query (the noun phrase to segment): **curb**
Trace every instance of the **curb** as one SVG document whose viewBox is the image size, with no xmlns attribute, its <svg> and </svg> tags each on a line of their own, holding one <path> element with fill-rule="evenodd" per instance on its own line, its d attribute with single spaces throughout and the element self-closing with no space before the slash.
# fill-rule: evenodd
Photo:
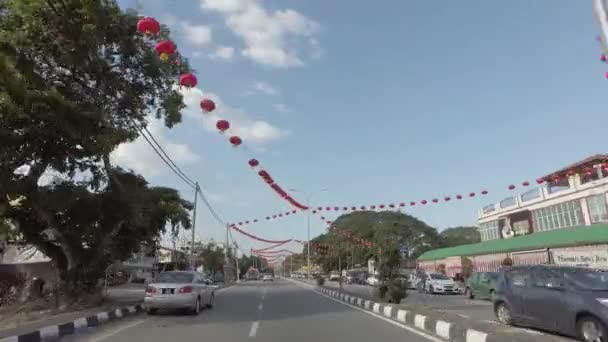
<svg viewBox="0 0 608 342">
<path fill-rule="evenodd" d="M 26 334 L 15 336 L 11 336 L 0 339 L 0 342 L 36 342 L 57 340 L 62 337 L 68 335 L 93 327 L 98 326 L 110 321 L 115 321 L 126 317 L 135 315 L 144 311 L 143 305 L 140 304 L 132 306 L 125 307 L 110 311 L 100 312 L 94 315 L 79 318 L 73 321 L 61 324 L 44 327 Z"/>
<path fill-rule="evenodd" d="M 317 287 L 311 286 L 315 291 L 351 305 L 359 307 L 365 310 L 381 316 L 415 328 L 447 341 L 470 342 L 489 342 L 538 341 L 532 337 L 529 339 L 522 339 L 498 333 L 491 333 L 468 328 L 460 324 L 439 319 L 426 315 L 419 314 L 410 310 L 400 309 L 390 305 L 360 298 L 342 292 L 321 287 Z"/>
</svg>

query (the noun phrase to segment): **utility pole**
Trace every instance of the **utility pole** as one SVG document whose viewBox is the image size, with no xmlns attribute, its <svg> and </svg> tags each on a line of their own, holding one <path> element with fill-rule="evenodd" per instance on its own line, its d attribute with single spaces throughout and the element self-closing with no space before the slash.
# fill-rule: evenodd
<svg viewBox="0 0 608 342">
<path fill-rule="evenodd" d="M 236 273 L 236 277 L 238 283 L 240 280 L 240 273 L 238 259 L 238 246 L 235 241 L 235 259 Z"/>
<path fill-rule="evenodd" d="M 307 199 L 307 208 L 308 206 L 307 213 L 307 280 L 311 281 L 310 280 L 311 267 L 310 260 L 310 213 L 311 209 L 310 204 L 312 195 L 309 195 Z"/>
<path fill-rule="evenodd" d="M 291 275 L 292 273 L 293 275 L 293 255 L 290 255 L 290 277 Z"/>
<path fill-rule="evenodd" d="M 198 182 L 195 183 L 194 205 L 192 221 L 192 227 L 190 253 L 190 267 L 192 271 L 195 271 L 196 266 L 194 253 L 195 235 L 197 206 L 197 202 L 198 194 L 200 188 Z"/>
</svg>

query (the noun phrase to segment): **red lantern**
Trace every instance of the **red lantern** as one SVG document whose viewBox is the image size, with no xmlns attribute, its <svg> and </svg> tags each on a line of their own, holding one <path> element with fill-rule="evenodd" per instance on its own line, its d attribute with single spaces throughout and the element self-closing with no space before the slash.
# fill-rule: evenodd
<svg viewBox="0 0 608 342">
<path fill-rule="evenodd" d="M 473 192 L 472 191 L 469 195 L 469 197 L 475 197 L 475 193 Z"/>
<path fill-rule="evenodd" d="M 267 215 L 266 220 L 270 220 L 270 217 L 268 216 Z"/>
<path fill-rule="evenodd" d="M 366 210 L 366 207 L 365 206 L 361 206 L 360 209 L 362 210 Z"/>
<path fill-rule="evenodd" d="M 405 203 L 403 202 L 402 202 L 398 205 L 401 207 L 405 207 Z"/>
<path fill-rule="evenodd" d="M 273 215 L 272 218 L 275 219 L 277 218 L 277 215 Z"/>
<path fill-rule="evenodd" d="M 531 184 L 527 181 L 523 181 L 525 182 L 522 182 L 522 186 L 526 187 L 530 185 Z"/>
<path fill-rule="evenodd" d="M 463 198 L 462 195 L 459 194 L 455 197 L 459 200 L 461 200 Z"/>
<path fill-rule="evenodd" d="M 313 210 L 312 213 L 315 214 L 317 213 L 317 210 Z"/>
<path fill-rule="evenodd" d="M 602 54 L 600 59 L 601 59 L 602 62 L 606 62 L 607 59 L 605 55 L 603 54 Z"/>
<path fill-rule="evenodd" d="M 160 25 L 158 21 L 151 17 L 147 17 L 140 19 L 137 24 L 137 30 L 141 33 L 147 34 L 149 35 L 153 34 L 155 35 L 159 33 L 160 31 Z"/>
<path fill-rule="evenodd" d="M 296 212 L 296 210 L 294 210 L 291 212 L 295 214 Z"/>
<path fill-rule="evenodd" d="M 352 205 L 351 210 L 356 211 L 357 209 L 354 205 L 353 207 Z"/>
<path fill-rule="evenodd" d="M 248 163 L 251 167 L 255 167 L 259 165 L 259 161 L 255 159 L 250 159 L 248 162 Z"/>
<path fill-rule="evenodd" d="M 254 219 L 253 222 L 256 223 L 259 221 L 256 219 Z"/>
<path fill-rule="evenodd" d="M 384 209 L 386 207 L 384 206 L 386 205 L 383 204 L 379 205 L 379 207 L 380 209 Z"/>
<path fill-rule="evenodd" d="M 286 212 L 285 214 L 286 216 L 290 215 L 290 212 Z"/>
<path fill-rule="evenodd" d="M 326 211 L 330 211 L 332 209 L 330 207 L 326 207 L 325 209 Z"/>
<path fill-rule="evenodd" d="M 238 147 L 242 142 L 241 138 L 237 136 L 232 136 L 229 138 L 229 142 L 235 147 Z"/>
<path fill-rule="evenodd" d="M 168 40 L 163 40 L 155 45 L 155 49 L 158 54 L 159 54 L 161 61 L 165 61 L 169 59 L 169 55 L 173 54 L 176 50 L 176 48 L 175 44 Z"/>
<path fill-rule="evenodd" d="M 421 204 L 426 205 L 428 203 L 427 200 L 423 200 L 422 199 Z"/>
<path fill-rule="evenodd" d="M 337 211 L 339 210 L 339 207 L 334 207 L 334 210 Z"/>
<path fill-rule="evenodd" d="M 515 185 L 512 184 L 508 186 L 508 189 L 511 190 L 515 189 Z"/>
<path fill-rule="evenodd" d="M 245 224 L 249 224 L 249 221 L 245 221 Z"/>
<path fill-rule="evenodd" d="M 413 200 L 411 203 L 410 201 L 410 206 L 415 206 L 416 204 L 415 200 L 414 202 Z"/>
<path fill-rule="evenodd" d="M 277 215 L 280 217 L 281 217 L 284 215 L 282 214 Z"/>
<path fill-rule="evenodd" d="M 201 99 L 200 106 L 201 108 L 204 112 L 209 113 L 215 110 L 216 106 L 214 102 L 210 99 L 206 98 L 202 100 Z"/>
<path fill-rule="evenodd" d="M 183 74 L 179 77 L 179 81 L 180 85 L 190 88 L 195 87 L 197 84 L 197 79 L 195 75 L 191 73 L 185 73 L 187 74 Z"/>
<path fill-rule="evenodd" d="M 325 217 L 323 216 L 320 217 L 321 220 L 325 220 Z"/>
<path fill-rule="evenodd" d="M 391 208 L 394 208 L 396 206 L 393 204 L 389 204 L 390 209 Z"/>
<path fill-rule="evenodd" d="M 377 207 L 375 205 L 371 205 L 370 208 L 371 209 L 373 210 Z"/>
<path fill-rule="evenodd" d="M 487 195 L 488 193 L 488 191 L 486 190 L 482 190 L 481 193 L 483 195 Z"/>
<path fill-rule="evenodd" d="M 216 128 L 222 133 L 229 129 L 230 125 L 228 121 L 226 120 L 218 120 L 216 123 Z"/>
<path fill-rule="evenodd" d="M 438 199 L 437 198 L 433 198 L 435 199 L 432 199 L 433 204 L 434 203 L 438 203 Z"/>
<path fill-rule="evenodd" d="M 444 198 L 444 199 L 446 202 L 451 200 L 452 199 L 448 196 L 447 196 L 445 197 Z"/>
<path fill-rule="evenodd" d="M 318 211 L 322 211 L 324 209 L 322 207 L 318 207 L 317 209 Z"/>
<path fill-rule="evenodd" d="M 242 225 L 242 222 L 238 222 L 238 225 Z"/>
</svg>

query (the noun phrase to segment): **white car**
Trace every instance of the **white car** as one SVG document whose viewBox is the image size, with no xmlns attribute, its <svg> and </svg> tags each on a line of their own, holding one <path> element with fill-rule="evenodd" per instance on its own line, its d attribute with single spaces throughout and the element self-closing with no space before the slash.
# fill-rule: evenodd
<svg viewBox="0 0 608 342">
<path fill-rule="evenodd" d="M 273 281 L 274 279 L 272 274 L 264 274 L 262 278 L 262 279 L 264 282 L 269 281 Z"/>
<path fill-rule="evenodd" d="M 439 293 L 443 293 L 456 294 L 460 293 L 459 287 L 457 285 L 454 281 L 446 275 L 441 273 L 426 273 L 424 281 L 425 286 L 424 291 L 432 294 Z"/>
<path fill-rule="evenodd" d="M 174 271 L 176 272 L 164 272 L 160 273 L 157 280 L 146 287 L 146 292 L 144 302 L 148 314 L 154 314 L 159 309 L 186 309 L 195 315 L 200 312 L 203 305 L 209 308 L 213 307 L 214 299 L 214 289 L 210 280 L 205 274 L 194 272 Z"/>
</svg>

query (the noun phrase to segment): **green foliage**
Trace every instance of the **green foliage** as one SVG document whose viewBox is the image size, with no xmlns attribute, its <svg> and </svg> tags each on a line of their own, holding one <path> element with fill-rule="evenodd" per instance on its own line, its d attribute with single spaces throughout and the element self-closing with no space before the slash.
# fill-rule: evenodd
<svg viewBox="0 0 608 342">
<path fill-rule="evenodd" d="M 209 243 L 205 244 L 201 243 L 195 246 L 194 252 L 200 259 L 205 271 L 212 275 L 223 270 L 223 268 L 225 257 L 225 249 L 217 245 L 214 241 L 210 241 Z"/>
<path fill-rule="evenodd" d="M 163 120 L 168 128 L 182 121 L 180 111 L 184 106 L 182 97 L 174 86 L 178 73 L 189 70 L 188 62 L 182 59 L 179 64 L 160 62 L 153 49 L 154 40 L 136 33 L 137 16 L 123 13 L 113 0 L 93 1 L 69 0 L 57 1 L 35 0 L 7 0 L 0 3 L 0 215 L 14 223 L 22 237 L 39 248 L 55 262 L 67 287 L 91 289 L 108 264 L 128 258 L 144 244 L 151 245 L 167 227 L 173 231 L 190 228 L 189 211 L 193 205 L 182 199 L 176 190 L 162 187 L 152 187 L 141 177 L 111 165 L 109 155 L 120 144 L 134 140 L 139 135 L 135 125 L 146 126 L 150 111 Z M 58 180 L 45 184 L 43 175 L 50 172 L 61 175 Z M 164 26 L 159 39 L 168 37 L 169 31 Z M 17 206 L 8 203 L 17 198 L 23 199 Z"/>
<path fill-rule="evenodd" d="M 388 282 L 387 288 L 388 302 L 398 304 L 407 296 L 407 284 L 402 282 L 398 279 L 393 279 Z"/>
<path fill-rule="evenodd" d="M 442 248 L 477 243 L 481 241 L 481 237 L 477 227 L 469 227 L 462 226 L 449 228 L 444 229 L 439 235 L 441 240 L 440 244 Z"/>
<path fill-rule="evenodd" d="M 379 268 L 385 270 L 386 276 L 394 273 L 394 268 L 399 265 L 400 257 L 398 253 L 399 244 L 404 243 L 410 248 L 411 258 L 415 258 L 422 253 L 430 249 L 438 248 L 440 244 L 440 239 L 436 230 L 414 217 L 403 213 L 391 211 L 378 212 L 368 211 L 358 211 L 341 216 L 333 222 L 335 226 L 352 232 L 357 236 L 374 242 L 378 248 L 372 249 L 365 249 L 347 240 L 330 231 L 315 238 L 311 242 L 330 245 L 335 252 L 324 254 L 315 253 L 314 258 L 326 271 L 338 269 L 339 261 L 343 269 L 347 266 L 348 260 L 355 259 L 356 263 L 366 264 L 368 259 L 373 257 L 380 261 Z"/>
</svg>

